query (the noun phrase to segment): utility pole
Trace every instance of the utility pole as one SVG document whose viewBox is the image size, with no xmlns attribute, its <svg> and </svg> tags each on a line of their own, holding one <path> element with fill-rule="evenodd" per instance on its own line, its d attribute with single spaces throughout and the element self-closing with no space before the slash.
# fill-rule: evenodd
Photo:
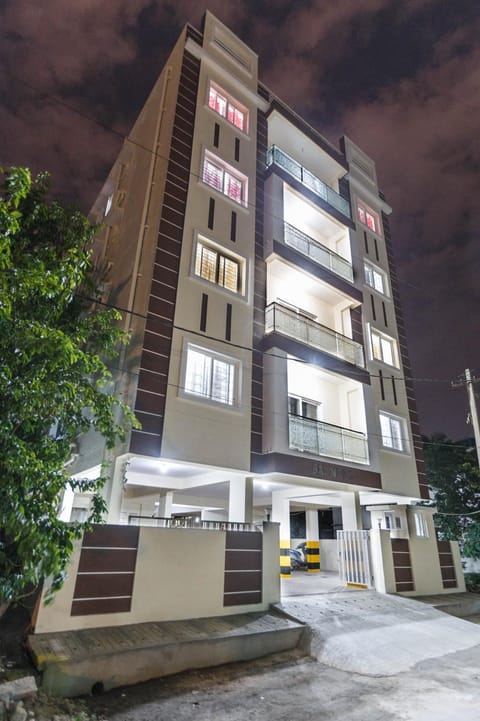
<svg viewBox="0 0 480 721">
<path fill-rule="evenodd" d="M 479 379 L 472 377 L 471 370 L 466 368 L 464 378 L 460 380 L 452 383 L 452 387 L 458 387 L 466 385 L 470 411 L 470 416 L 472 423 L 474 433 L 476 448 L 478 462 L 480 468 L 480 428 L 474 391 L 474 383 L 479 381 Z"/>
</svg>

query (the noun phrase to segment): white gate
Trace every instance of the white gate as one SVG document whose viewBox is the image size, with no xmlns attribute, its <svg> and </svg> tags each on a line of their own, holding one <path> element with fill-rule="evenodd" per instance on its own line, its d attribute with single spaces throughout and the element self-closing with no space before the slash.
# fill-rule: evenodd
<svg viewBox="0 0 480 721">
<path fill-rule="evenodd" d="M 340 575 L 340 579 L 348 585 L 352 585 L 364 587 L 373 587 L 373 581 L 371 571 L 369 549 L 369 532 L 365 530 L 360 530 L 356 531 L 337 531 L 337 539 Z"/>
</svg>

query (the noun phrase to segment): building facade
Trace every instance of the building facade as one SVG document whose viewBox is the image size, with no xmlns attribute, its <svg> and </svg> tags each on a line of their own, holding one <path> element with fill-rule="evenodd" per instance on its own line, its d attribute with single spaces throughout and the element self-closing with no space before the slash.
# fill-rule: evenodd
<svg viewBox="0 0 480 721">
<path fill-rule="evenodd" d="M 189 518 L 194 522 L 251 523 L 268 520 L 280 523 L 280 563 L 282 575 L 290 574 L 291 511 L 305 512 L 309 570 L 318 570 L 322 514 L 332 513 L 344 531 L 379 528 L 402 540 L 435 539 L 430 511 L 417 505 L 428 496 L 393 259 L 388 217 L 391 211 L 378 187 L 374 162 L 346 136 L 337 149 L 258 81 L 258 56 L 208 11 L 201 31 L 185 27 L 119 155 L 93 209 L 92 218 L 103 225 L 95 248 L 97 263 L 109 269 L 104 299 L 121 309 L 131 341 L 115 372 L 117 394 L 133 408 L 142 428 L 133 430 L 125 444 L 108 457 L 112 477 L 105 490 L 110 523 L 148 523 L 150 519 Z M 106 455 L 100 439 L 89 437 L 82 442 L 75 472 L 95 474 Z M 89 498 L 72 495 L 64 500 L 64 518 L 81 517 Z M 400 591 L 415 592 L 415 579 L 407 573 Z"/>
</svg>

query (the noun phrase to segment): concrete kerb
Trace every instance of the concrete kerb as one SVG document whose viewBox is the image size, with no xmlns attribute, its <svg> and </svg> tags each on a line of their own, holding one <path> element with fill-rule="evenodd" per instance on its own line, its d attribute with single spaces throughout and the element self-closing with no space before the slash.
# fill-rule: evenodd
<svg viewBox="0 0 480 721">
<path fill-rule="evenodd" d="M 250 660 L 271 654 L 300 648 L 306 654 L 305 624 L 277 610 L 271 612 L 189 620 L 174 622 L 138 624 L 120 627 L 93 629 L 29 636 L 28 643 L 37 667 L 43 672 L 42 688 L 49 693 L 61 696 L 85 695 L 193 669 L 206 668 L 233 662 Z"/>
</svg>

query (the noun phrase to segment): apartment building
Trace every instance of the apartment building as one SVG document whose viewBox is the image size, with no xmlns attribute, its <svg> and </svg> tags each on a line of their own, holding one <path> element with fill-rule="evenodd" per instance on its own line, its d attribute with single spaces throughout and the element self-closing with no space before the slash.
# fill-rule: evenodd
<svg viewBox="0 0 480 721">
<path fill-rule="evenodd" d="M 291 510 L 305 512 L 309 571 L 319 570 L 320 514 L 332 511 L 342 531 L 386 530 L 397 542 L 396 590 L 418 592 L 420 573 L 410 571 L 419 553 L 424 568 L 439 561 L 431 511 L 417 505 L 429 496 L 422 465 L 420 439 L 394 266 L 389 223 L 390 208 L 378 187 L 374 161 L 345 136 L 336 148 L 259 81 L 257 54 L 207 11 L 201 32 L 186 25 L 119 155 L 93 209 L 92 218 L 103 225 L 96 244 L 97 262 L 109 268 L 104 297 L 121 310 L 132 339 L 115 373 L 116 391 L 134 410 L 142 428 L 132 431 L 126 443 L 108 455 L 112 477 L 105 490 L 111 524 L 151 523 L 157 520 L 247 524 L 268 520 L 280 523 L 280 568 L 283 576 L 290 575 Z M 81 443 L 76 474 L 96 474 L 106 455 L 100 439 L 89 437 Z M 81 516 L 89 497 L 72 496 L 64 501 L 64 518 Z M 455 579 L 439 570 L 437 586 L 455 589 Z"/>
</svg>

